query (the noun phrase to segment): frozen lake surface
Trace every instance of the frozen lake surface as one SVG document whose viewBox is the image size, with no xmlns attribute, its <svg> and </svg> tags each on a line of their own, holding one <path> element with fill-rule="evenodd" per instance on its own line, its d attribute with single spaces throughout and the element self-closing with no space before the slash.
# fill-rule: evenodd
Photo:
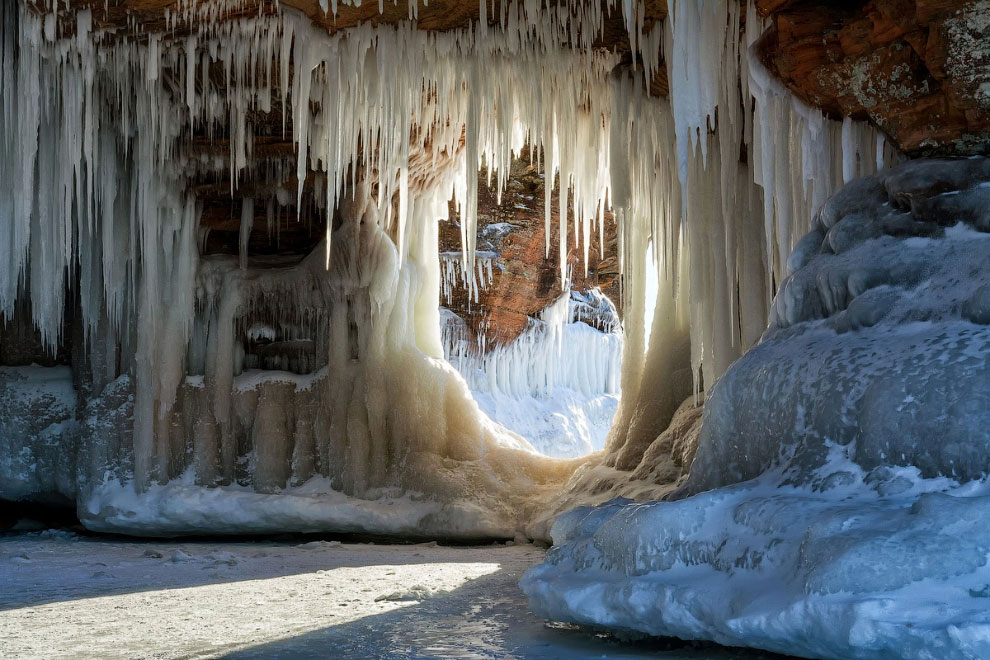
<svg viewBox="0 0 990 660">
<path fill-rule="evenodd" d="M 663 640 L 624 642 L 570 627 L 548 625 L 531 614 L 517 583 L 525 569 L 541 561 L 545 551 L 532 546 L 447 547 L 433 544 L 381 545 L 306 540 L 231 542 L 138 541 L 83 536 L 52 530 L 0 536 L 0 656 L 7 658 L 317 658 L 352 659 L 502 658 L 566 659 L 755 660 L 781 657 Z"/>
</svg>

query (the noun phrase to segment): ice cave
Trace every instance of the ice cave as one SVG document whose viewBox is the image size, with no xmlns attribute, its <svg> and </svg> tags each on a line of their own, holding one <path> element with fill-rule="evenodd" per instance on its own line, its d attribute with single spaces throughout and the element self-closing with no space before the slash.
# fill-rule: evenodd
<svg viewBox="0 0 990 660">
<path fill-rule="evenodd" d="M 990 659 L 990 0 L 158 0 L 4 0 L 0 5 L 0 658 L 665 659 Z"/>
</svg>

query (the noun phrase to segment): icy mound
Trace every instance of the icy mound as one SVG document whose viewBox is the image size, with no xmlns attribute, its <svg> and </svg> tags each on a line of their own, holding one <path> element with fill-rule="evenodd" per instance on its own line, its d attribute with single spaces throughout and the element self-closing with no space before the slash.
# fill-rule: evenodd
<svg viewBox="0 0 990 660">
<path fill-rule="evenodd" d="M 774 302 L 770 325 L 760 345 L 736 362 L 714 388 L 707 403 L 700 448 L 684 493 L 694 493 L 756 477 L 785 455 L 795 470 L 790 478 L 809 485 L 826 459 L 828 442 L 850 447 L 851 458 L 866 470 L 887 464 L 917 466 L 925 477 L 943 475 L 966 480 L 986 475 L 990 450 L 985 429 L 990 428 L 990 270 L 986 258 L 990 245 L 990 222 L 990 160 L 968 159 L 953 161 L 918 161 L 854 182 L 829 200 L 815 219 L 813 231 L 799 242 L 788 262 L 789 275 Z"/>
<path fill-rule="evenodd" d="M 986 259 L 990 243 L 990 162 L 980 159 L 954 161 L 919 161 L 855 182 L 830 199 L 792 255 L 762 343 L 736 362 L 708 393 L 698 453 L 678 501 L 635 505 L 619 500 L 601 507 L 576 509 L 558 518 L 551 531 L 556 548 L 522 580 L 535 612 L 548 618 L 828 658 L 990 658 L 990 572 L 987 527 L 990 408 L 990 268 Z"/>
<path fill-rule="evenodd" d="M 572 511 L 559 517 L 551 532 L 556 544 L 543 564 L 528 571 L 522 582 L 534 612 L 548 619 L 690 639 L 707 639 L 733 646 L 747 646 L 815 658 L 990 658 L 990 568 L 985 560 L 990 549 L 990 491 L 984 483 L 951 488 L 947 480 L 922 480 L 909 468 L 868 475 L 851 463 L 843 463 L 848 479 L 840 486 L 823 491 L 780 485 L 780 472 L 675 502 L 625 503 Z"/>
</svg>

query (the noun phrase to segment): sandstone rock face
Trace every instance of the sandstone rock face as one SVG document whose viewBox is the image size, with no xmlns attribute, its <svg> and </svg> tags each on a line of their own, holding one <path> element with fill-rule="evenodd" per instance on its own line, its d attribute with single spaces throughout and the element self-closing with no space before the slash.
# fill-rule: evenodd
<svg viewBox="0 0 990 660">
<path fill-rule="evenodd" d="M 830 114 L 870 120 L 887 133 L 908 155 L 968 155 L 986 153 L 990 142 L 990 3 L 986 0 L 872 0 L 856 3 L 824 3 L 808 0 L 757 0 L 758 9 L 771 17 L 772 26 L 758 45 L 763 62 L 800 98 Z"/>
<path fill-rule="evenodd" d="M 517 160 L 513 165 L 509 184 L 499 203 L 493 190 L 484 185 L 485 173 L 480 174 L 478 251 L 493 257 L 492 279 L 474 295 L 459 281 L 451 288 L 449 300 L 442 296 L 441 303 L 466 321 L 468 328 L 483 346 L 505 345 L 524 331 L 530 319 L 557 299 L 562 293 L 559 264 L 560 230 L 557 199 L 559 188 L 553 193 L 550 235 L 546 235 L 544 213 L 544 175 L 524 160 Z M 585 266 L 583 237 L 575 237 L 573 224 L 569 224 L 567 263 L 570 271 L 570 286 L 578 291 L 598 286 L 621 310 L 617 250 L 616 226 L 612 213 L 605 213 L 604 233 L 593 233 L 589 242 L 587 272 Z M 460 251 L 459 219 L 452 209 L 452 220 L 440 224 L 440 251 L 454 258 Z M 605 242 L 604 249 L 600 242 L 603 235 Z"/>
</svg>

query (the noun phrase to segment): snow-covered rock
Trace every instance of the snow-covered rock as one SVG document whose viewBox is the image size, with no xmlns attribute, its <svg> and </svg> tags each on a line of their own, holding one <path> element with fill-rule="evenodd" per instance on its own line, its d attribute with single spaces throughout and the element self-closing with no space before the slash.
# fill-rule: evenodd
<svg viewBox="0 0 990 660">
<path fill-rule="evenodd" d="M 640 504 L 618 501 L 596 508 L 576 509 L 558 518 L 551 531 L 555 547 L 522 581 L 535 612 L 546 618 L 828 658 L 984 658 L 990 656 L 988 497 L 990 405 L 990 331 L 986 311 L 990 278 L 987 206 L 980 202 L 990 180 L 990 160 L 914 161 L 879 175 L 855 181 L 827 202 L 792 255 L 762 342 L 734 364 L 708 393 L 698 452 L 688 479 L 671 501 Z"/>
<path fill-rule="evenodd" d="M 829 455 L 829 442 L 847 447 L 853 461 L 868 470 L 890 464 L 917 466 L 924 477 L 947 476 L 966 481 L 986 475 L 990 453 L 986 431 L 990 424 L 990 318 L 986 315 L 990 277 L 986 256 L 990 246 L 990 215 L 983 184 L 990 179 L 990 160 L 966 159 L 950 161 L 915 161 L 879 175 L 858 180 L 829 200 L 815 219 L 814 228 L 800 243 L 790 259 L 791 274 L 783 283 L 772 307 L 770 324 L 759 346 L 740 359 L 715 387 L 708 402 L 699 453 L 683 493 L 691 494 L 753 478 L 764 472 L 785 453 L 799 483 L 811 483 Z"/>
<path fill-rule="evenodd" d="M 75 451 L 77 435 L 75 417 L 76 395 L 69 367 L 44 367 L 32 365 L 20 367 L 0 367 L 0 498 L 13 500 L 24 499 L 39 499 L 43 501 L 57 501 L 61 496 L 70 500 L 74 497 L 76 485 Z"/>
</svg>

